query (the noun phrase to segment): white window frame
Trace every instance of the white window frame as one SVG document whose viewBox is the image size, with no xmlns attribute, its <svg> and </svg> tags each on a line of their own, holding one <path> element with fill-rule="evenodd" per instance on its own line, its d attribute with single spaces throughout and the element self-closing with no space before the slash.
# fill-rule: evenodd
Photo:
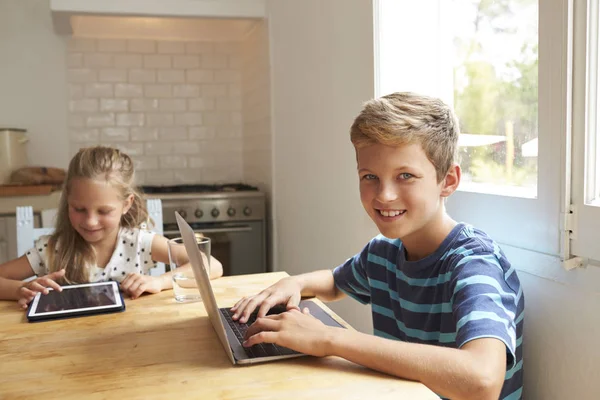
<svg viewBox="0 0 600 400">
<path fill-rule="evenodd" d="M 458 191 L 451 196 L 447 203 L 448 212 L 456 220 L 468 222 L 483 230 L 500 243 L 564 259 L 568 258 L 568 237 L 565 233 L 564 218 L 568 211 L 569 197 L 570 164 L 571 84 L 572 47 L 571 42 L 572 0 L 539 0 L 539 67 L 538 104 L 539 116 L 538 185 L 538 198 L 521 198 L 470 192 Z M 375 0 L 374 5 L 376 96 L 382 95 L 379 59 L 381 32 L 379 21 L 382 14 L 381 3 L 386 0 Z M 419 33 L 415 32 L 407 40 L 413 42 L 419 40 Z M 434 10 L 432 20 L 438 18 Z M 393 0 L 407 2 L 412 0 Z M 419 62 L 411 59 L 410 63 Z"/>
<path fill-rule="evenodd" d="M 598 69 L 599 63 L 598 54 L 600 24 L 598 16 L 599 8 L 598 1 L 590 0 L 574 0 L 574 30 L 573 34 L 574 54 L 573 73 L 574 77 L 573 98 L 573 172 L 572 201 L 574 214 L 571 229 L 571 254 L 590 260 L 596 264 L 600 262 L 600 247 L 598 243 L 598 230 L 600 226 L 600 210 L 596 184 L 599 162 L 596 158 L 597 154 L 596 149 L 598 145 L 597 136 L 600 132 L 597 107 L 600 100 L 598 89 L 599 78 Z"/>
</svg>

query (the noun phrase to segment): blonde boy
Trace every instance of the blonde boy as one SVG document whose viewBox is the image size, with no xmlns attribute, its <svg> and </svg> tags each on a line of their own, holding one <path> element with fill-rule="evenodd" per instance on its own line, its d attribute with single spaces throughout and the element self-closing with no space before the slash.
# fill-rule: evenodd
<svg viewBox="0 0 600 400">
<path fill-rule="evenodd" d="M 248 331 L 245 346 L 266 342 L 274 343 L 316 356 L 336 355 L 379 371 L 422 382 L 442 397 L 456 399 L 520 399 L 522 390 L 522 336 L 524 297 L 517 274 L 497 244 L 483 232 L 469 225 L 455 222 L 446 212 L 444 202 L 458 187 L 462 173 L 456 161 L 459 127 L 453 111 L 440 100 L 411 93 L 394 93 L 366 103 L 351 128 L 351 139 L 356 149 L 361 200 L 365 209 L 382 234 L 369 241 L 362 251 L 333 270 L 324 270 L 286 278 L 256 295 L 242 299 L 232 308 L 240 322 L 245 322 L 252 311 L 259 307 L 258 318 Z M 325 326 L 297 307 L 301 296 L 315 296 L 326 301 L 337 300 L 346 295 L 371 306 L 375 336 Z M 289 311 L 279 315 L 264 316 L 274 304 L 286 304 Z"/>
</svg>

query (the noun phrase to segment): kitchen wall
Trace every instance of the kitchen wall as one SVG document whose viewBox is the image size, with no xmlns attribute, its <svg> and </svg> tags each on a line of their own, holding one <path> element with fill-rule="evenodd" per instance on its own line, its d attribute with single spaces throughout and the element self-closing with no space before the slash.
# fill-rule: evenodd
<svg viewBox="0 0 600 400">
<path fill-rule="evenodd" d="M 348 139 L 348 129 L 362 102 L 373 96 L 373 51 L 371 2 L 360 0 L 302 1 L 278 0 L 269 2 L 273 67 L 274 185 L 274 214 L 276 231 L 277 267 L 293 274 L 333 267 L 360 250 L 376 231 L 360 205 L 356 180 L 354 153 Z M 519 271 L 526 299 L 526 318 L 524 334 L 524 350 L 525 374 L 524 399 L 597 399 L 600 392 L 599 366 L 600 308 L 600 267 L 595 267 L 567 272 L 562 270 L 559 263 L 539 254 L 509 255 Z M 341 304 L 332 303 L 332 307 L 357 328 L 371 333 L 369 310 L 355 302 L 349 301 Z"/>
<path fill-rule="evenodd" d="M 272 207 L 272 159 L 271 82 L 268 22 L 263 20 L 257 23 L 254 28 L 246 37 L 242 47 L 242 110 L 243 132 L 243 176 L 246 183 L 259 187 L 266 195 L 266 206 L 269 211 Z M 273 221 L 271 213 L 267 213 L 267 235 L 268 269 L 273 270 L 274 266 L 273 261 L 275 249 L 272 241 L 273 233 Z"/>
<path fill-rule="evenodd" d="M 156 184 L 235 182 L 242 180 L 241 47 L 240 42 L 195 42 L 115 39 L 71 38 L 66 55 L 68 68 L 70 149 L 72 154 L 81 147 L 97 144 L 116 146 L 132 156 L 136 164 L 139 183 Z"/>
<path fill-rule="evenodd" d="M 349 138 L 349 128 L 362 103 L 374 95 L 372 2 L 361 0 L 335 0 L 327 1 L 311 0 L 302 2 L 288 1 L 271 1 L 269 5 L 270 33 L 273 82 L 273 198 L 275 257 L 275 268 L 293 274 L 334 267 L 359 251 L 375 233 L 376 229 L 363 210 L 359 199 L 355 154 Z M 370 308 L 348 299 L 330 306 L 356 328 L 365 332 L 372 332 Z"/>
<path fill-rule="evenodd" d="M 67 126 L 67 92 L 65 56 L 67 44 L 65 38 L 58 36 L 54 33 L 48 0 L 0 1 L 0 84 L 0 127 L 15 127 L 27 129 L 30 140 L 28 146 L 29 160 L 32 164 L 45 166 L 66 167 L 69 158 Z"/>
<path fill-rule="evenodd" d="M 260 21 L 248 35 L 242 46 L 242 110 L 243 132 L 243 169 L 244 179 L 247 183 L 258 186 L 268 193 L 271 191 L 272 169 L 271 121 L 269 40 L 268 35 L 268 25 L 267 21 Z"/>
</svg>

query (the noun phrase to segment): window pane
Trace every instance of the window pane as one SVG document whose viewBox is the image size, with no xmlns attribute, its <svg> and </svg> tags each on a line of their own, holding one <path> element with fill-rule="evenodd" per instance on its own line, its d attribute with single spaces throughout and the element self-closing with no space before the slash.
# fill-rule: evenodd
<svg viewBox="0 0 600 400">
<path fill-rule="evenodd" d="M 445 11 L 441 14 L 451 21 L 446 23 L 453 39 L 454 107 L 459 117 L 463 135 L 460 140 L 461 165 L 463 170 L 462 190 L 526 197 L 537 197 L 538 85 L 538 3 L 533 0 L 451 0 L 442 2 Z"/>
<path fill-rule="evenodd" d="M 459 117 L 463 134 L 460 139 L 461 164 L 463 169 L 462 190 L 532 198 L 537 196 L 538 80 L 538 0 L 379 0 L 378 24 L 377 57 L 377 95 L 383 95 L 397 91 L 412 91 L 439 97 L 454 107 Z"/>
<path fill-rule="evenodd" d="M 600 7 L 597 2 L 590 2 L 589 7 L 590 17 L 588 23 L 588 43 L 587 47 L 589 64 L 588 67 L 589 75 L 586 80 L 590 85 L 590 90 L 587 99 L 589 109 L 587 115 L 589 128 L 587 133 L 586 148 L 586 183 L 585 196 L 584 200 L 586 205 L 600 206 L 600 119 L 598 115 L 600 111 L 600 100 L 599 96 L 600 90 L 600 52 L 598 48 L 600 44 L 599 35 Z"/>
</svg>

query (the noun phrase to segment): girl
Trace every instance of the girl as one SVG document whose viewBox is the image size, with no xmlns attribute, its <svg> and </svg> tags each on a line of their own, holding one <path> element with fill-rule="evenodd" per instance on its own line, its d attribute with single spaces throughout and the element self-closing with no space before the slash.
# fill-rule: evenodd
<svg viewBox="0 0 600 400">
<path fill-rule="evenodd" d="M 172 287 L 171 271 L 156 278 L 147 274 L 157 261 L 169 264 L 167 238 L 139 228 L 149 218 L 144 202 L 134 187 L 134 168 L 130 157 L 116 149 L 99 146 L 81 149 L 70 162 L 60 201 L 55 232 L 50 236 L 44 236 L 37 240 L 34 247 L 21 257 L 0 266 L 0 299 L 15 299 L 25 309 L 37 292 L 48 293 L 48 287 L 61 291 L 60 283 L 81 283 L 111 280 L 120 282 L 121 290 L 134 299 L 145 292 L 156 293 Z M 210 279 L 222 276 L 222 264 L 211 256 Z M 22 280 L 36 274 L 36 279 L 26 282 Z"/>
</svg>

